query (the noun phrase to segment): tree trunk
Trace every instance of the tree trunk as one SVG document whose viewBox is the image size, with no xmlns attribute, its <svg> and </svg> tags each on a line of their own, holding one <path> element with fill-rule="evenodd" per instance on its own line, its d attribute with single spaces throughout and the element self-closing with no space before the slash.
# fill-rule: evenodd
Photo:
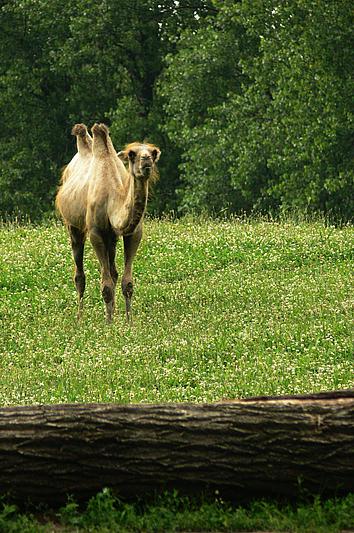
<svg viewBox="0 0 354 533">
<path fill-rule="evenodd" d="M 53 505 L 64 502 L 69 494 L 82 501 L 105 487 L 110 487 L 122 498 L 151 495 L 155 491 L 176 488 L 183 494 L 217 493 L 222 497 L 241 500 L 262 496 L 296 496 L 302 488 L 316 493 L 339 494 L 354 490 L 354 390 L 308 396 L 246 399 L 208 404 L 118 405 L 114 404 L 71 404 L 0 408 L 0 493 L 7 493 L 16 501 L 46 502 Z"/>
</svg>

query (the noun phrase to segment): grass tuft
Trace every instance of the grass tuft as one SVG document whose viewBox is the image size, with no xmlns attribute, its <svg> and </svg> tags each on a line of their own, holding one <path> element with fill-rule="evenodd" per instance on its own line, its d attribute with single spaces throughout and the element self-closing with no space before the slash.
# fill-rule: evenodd
<svg viewBox="0 0 354 533">
<path fill-rule="evenodd" d="M 177 492 L 167 493 L 149 502 L 124 503 L 115 497 L 107 488 L 89 501 L 85 508 L 81 508 L 72 500 L 56 513 L 22 515 L 15 506 L 0 505 L 0 530 L 5 532 L 37 533 L 54 531 L 73 532 L 95 532 L 99 533 L 120 532 L 213 531 L 275 531 L 302 533 L 335 533 L 352 527 L 354 523 L 354 494 L 340 499 L 321 500 L 318 496 L 311 501 L 295 505 L 275 503 L 262 500 L 256 501 L 245 507 L 230 504 L 219 499 L 213 500 L 191 499 L 179 496 Z"/>
</svg>

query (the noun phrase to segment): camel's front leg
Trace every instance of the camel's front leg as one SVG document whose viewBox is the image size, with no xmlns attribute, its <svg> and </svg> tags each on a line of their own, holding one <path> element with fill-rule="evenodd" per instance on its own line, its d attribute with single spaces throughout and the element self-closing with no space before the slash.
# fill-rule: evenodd
<svg viewBox="0 0 354 533">
<path fill-rule="evenodd" d="M 106 241 L 106 245 L 108 249 L 108 253 L 110 266 L 110 271 L 112 280 L 113 280 L 114 285 L 115 287 L 117 282 L 118 276 L 118 274 L 115 262 L 116 252 L 117 237 L 113 230 L 110 230 L 107 236 Z"/>
<path fill-rule="evenodd" d="M 105 232 L 96 227 L 92 227 L 89 232 L 90 239 L 95 251 L 101 266 L 101 291 L 103 299 L 105 303 L 106 313 L 106 318 L 109 323 L 112 321 L 115 307 L 115 285 L 112 279 L 111 274 L 109 256 L 109 250 L 107 244 L 107 240 Z"/>
<path fill-rule="evenodd" d="M 123 276 L 122 281 L 122 291 L 125 299 L 126 315 L 128 323 L 132 325 L 132 314 L 131 303 L 133 291 L 132 264 L 142 237 L 142 228 L 138 227 L 132 235 L 126 236 L 123 237 L 124 243 L 124 256 L 125 264 Z"/>
</svg>

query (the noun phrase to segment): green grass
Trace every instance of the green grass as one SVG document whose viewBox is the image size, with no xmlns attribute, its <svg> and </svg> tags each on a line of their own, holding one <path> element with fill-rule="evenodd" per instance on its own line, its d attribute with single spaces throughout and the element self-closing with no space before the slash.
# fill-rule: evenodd
<svg viewBox="0 0 354 533">
<path fill-rule="evenodd" d="M 354 232 L 351 227 L 336 228 L 319 222 L 303 223 L 236 220 L 222 221 L 184 219 L 177 221 L 146 221 L 145 237 L 135 262 L 134 326 L 130 330 L 125 323 L 123 299 L 118 292 L 117 311 L 113 326 L 106 325 L 100 292 L 98 264 L 90 244 L 86 248 L 87 287 L 83 320 L 76 321 L 76 294 L 72 280 L 73 266 L 68 236 L 61 224 L 51 223 L 41 226 L 5 224 L 0 227 L 0 405 L 72 402 L 145 402 L 185 401 L 200 402 L 257 395 L 310 392 L 353 387 L 352 282 Z M 149 503 L 123 504 L 106 491 L 91 500 L 83 511 L 72 501 L 58 513 L 44 511 L 40 516 L 23 515 L 12 505 L 0 504 L 0 531 L 26 532 L 55 531 L 247 531 L 261 530 L 329 533 L 353 527 L 353 494 L 343 499 L 300 503 L 294 506 L 257 501 L 247 507 L 232 506 L 222 501 L 193 501 L 171 494 Z M 118 267 L 122 272 L 122 248 L 118 248 Z"/>
<path fill-rule="evenodd" d="M 72 402 L 148 402 L 183 401 L 202 402 L 256 395 L 310 392 L 353 387 L 352 287 L 353 229 L 349 226 L 338 228 L 320 223 L 273 223 L 262 221 L 221 221 L 184 219 L 179 221 L 146 221 L 145 236 L 134 264 L 135 279 L 134 326 L 130 330 L 125 322 L 123 297 L 118 292 L 116 317 L 112 326 L 106 325 L 99 287 L 98 263 L 89 242 L 85 252 L 87 280 L 84 317 L 79 323 L 76 319 L 76 294 L 72 280 L 73 266 L 68 236 L 60 224 L 16 226 L 4 224 L 0 229 L 0 319 L 2 324 L 0 350 L 0 405 Z M 122 245 L 118 247 L 118 269 L 122 271 Z"/>
<path fill-rule="evenodd" d="M 55 531 L 70 532 L 95 532 L 100 533 L 198 531 L 273 531 L 307 533 L 334 533 L 352 527 L 354 523 L 354 495 L 349 495 L 345 498 L 322 501 L 317 497 L 311 502 L 301 503 L 296 506 L 259 501 L 251 503 L 248 507 L 232 506 L 219 499 L 213 502 L 183 498 L 174 493 L 163 495 L 148 503 L 122 503 L 106 489 L 89 501 L 86 507 L 81 510 L 73 500 L 57 512 L 43 510 L 40 515 L 21 514 L 14 505 L 0 505 L 0 530 L 4 532 L 39 533 L 47 533 Z"/>
</svg>

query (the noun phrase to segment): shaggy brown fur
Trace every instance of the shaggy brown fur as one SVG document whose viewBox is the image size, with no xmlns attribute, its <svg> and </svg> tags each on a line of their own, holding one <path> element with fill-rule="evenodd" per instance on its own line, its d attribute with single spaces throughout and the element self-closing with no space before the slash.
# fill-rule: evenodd
<svg viewBox="0 0 354 533">
<path fill-rule="evenodd" d="M 158 175 L 156 164 L 160 156 L 160 149 L 151 143 L 129 143 L 122 151 L 117 154 L 110 138 L 108 128 L 103 124 L 95 124 L 92 128 L 92 138 L 84 124 L 76 124 L 71 131 L 77 140 L 77 153 L 63 171 L 56 201 L 57 208 L 69 230 L 76 269 L 74 278 L 78 294 L 79 308 L 79 316 L 82 309 L 82 301 L 85 288 L 85 276 L 83 268 L 83 256 L 85 240 L 88 234 L 101 266 L 101 290 L 105 304 L 107 321 L 112 321 L 115 304 L 115 289 L 118 276 L 115 263 L 116 243 L 118 237 L 123 236 L 125 265 L 122 281 L 122 291 L 125 298 L 127 319 L 131 322 L 131 302 L 133 291 L 132 264 L 142 236 L 142 226 L 148 195 L 149 184 L 157 180 Z"/>
</svg>

